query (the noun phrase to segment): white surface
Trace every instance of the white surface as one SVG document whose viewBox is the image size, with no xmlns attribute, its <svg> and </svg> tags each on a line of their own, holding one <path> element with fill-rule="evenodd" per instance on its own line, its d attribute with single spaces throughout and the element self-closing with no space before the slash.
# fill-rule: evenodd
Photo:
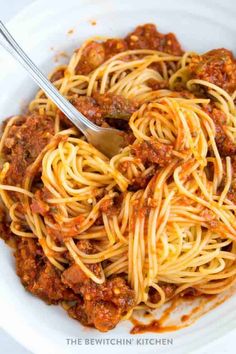
<svg viewBox="0 0 236 354">
<path fill-rule="evenodd" d="M 9 2 L 4 0 L 0 0 L 0 7 L 1 11 L 0 18 L 3 23 L 5 23 L 11 19 L 14 16 L 24 7 L 32 3 L 34 1 L 30 0 L 10 0 L 10 5 L 9 7 Z M 29 351 L 20 344 L 13 339 L 6 331 L 0 328 L 0 345 L 1 351 L 2 353 L 11 354 L 30 354 L 31 352 Z"/>
<path fill-rule="evenodd" d="M 149 6 L 152 1 L 141 1 L 146 5 L 146 9 L 138 12 L 138 6 L 135 6 L 131 16 L 125 15 L 125 11 L 118 13 L 112 9 L 118 1 L 91 0 L 87 1 L 58 1 L 43 1 L 44 6 L 35 8 L 36 10 L 28 16 L 31 20 L 18 16 L 18 27 L 12 26 L 14 35 L 21 40 L 23 47 L 28 48 L 34 60 L 46 70 L 53 66 L 52 55 L 49 50 L 50 46 L 54 46 L 60 49 L 75 47 L 78 42 L 76 37 L 66 38 L 66 31 L 71 28 L 76 28 L 82 40 L 97 31 L 101 34 L 123 34 L 136 25 L 146 21 L 159 23 L 160 30 L 176 32 L 185 48 L 203 51 L 218 46 L 224 46 L 235 50 L 236 22 L 235 24 L 236 6 L 234 0 L 225 0 L 223 6 L 221 1 L 213 0 L 205 1 L 204 13 L 199 0 L 188 16 L 182 16 L 181 11 L 183 1 L 162 1 L 159 9 L 153 12 Z M 8 292 L 3 291 L 1 301 L 1 319 L 10 313 L 10 321 L 2 321 L 7 329 L 20 341 L 28 345 L 36 353 L 63 353 L 85 352 L 95 351 L 94 347 L 65 347 L 65 337 L 89 336 L 89 332 L 70 319 L 57 307 L 48 307 L 40 301 L 25 293 L 14 273 L 9 250 L 5 248 L 0 260 L 1 266 L 5 271 L 1 276 L 1 285 L 3 290 L 4 273 L 8 282 L 4 289 L 8 288 Z M 235 297 L 203 318 L 194 326 L 178 333 L 168 334 L 162 337 L 175 337 L 179 348 L 171 347 L 171 353 L 190 351 L 192 344 L 208 342 L 213 337 L 221 337 L 221 333 L 226 332 L 225 336 L 197 351 L 198 354 L 207 354 L 211 352 L 218 354 L 230 354 L 235 352 L 235 339 L 236 331 L 226 334 L 235 324 Z M 35 87 L 22 71 L 9 59 L 7 64 L 13 66 L 10 73 L 4 72 L 3 76 L 8 75 L 9 82 L 14 78 L 18 78 L 15 93 L 11 87 L 4 86 L 6 94 L 0 97 L 1 115 L 15 114 L 21 104 L 20 100 L 29 97 Z M 5 22 L 23 7 L 33 1 L 27 0 L 0 0 L 1 18 Z M 1 353 L 25 354 L 29 352 L 19 345 L 2 331 L 0 335 Z M 77 10 L 61 12 L 60 22 L 55 19 L 56 13 L 63 3 L 70 7 L 69 3 L 77 3 Z M 169 12 L 169 23 L 166 22 L 166 16 L 165 7 L 171 3 L 177 7 L 176 11 Z M 124 347 L 116 348 L 98 347 L 98 351 L 124 351 Z M 95 27 L 89 26 L 89 20 L 96 18 L 99 24 Z M 112 337 L 123 332 L 121 327 L 108 336 Z M 147 352 L 156 351 L 162 352 L 162 348 L 152 349 Z M 16 91 L 19 97 L 17 103 L 14 99 Z M 149 349 L 142 346 L 139 350 L 143 352 Z M 93 332 L 93 337 L 99 337 L 98 332 Z M 120 6 L 126 8 L 122 0 L 120 0 Z M 226 12 L 225 7 L 231 7 L 230 11 Z M 29 35 L 29 28 L 32 28 L 32 36 Z M 206 22 L 203 17 L 212 19 Z M 52 3 L 56 3 L 55 8 L 51 7 Z M 0 51 L 0 58 L 5 56 Z M 199 33 L 195 31 L 197 24 Z M 115 16 L 110 15 L 110 10 Z M 103 12 L 109 15 L 103 16 Z M 200 16 L 202 11 L 204 17 Z M 3 248 L 1 243 L 1 254 Z"/>
</svg>

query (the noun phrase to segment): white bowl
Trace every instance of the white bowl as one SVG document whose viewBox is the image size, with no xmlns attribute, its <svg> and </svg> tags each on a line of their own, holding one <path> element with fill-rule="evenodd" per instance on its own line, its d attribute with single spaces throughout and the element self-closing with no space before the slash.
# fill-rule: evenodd
<svg viewBox="0 0 236 354">
<path fill-rule="evenodd" d="M 53 0 L 42 0 L 34 3 L 23 11 L 9 23 L 8 27 L 19 42 L 46 74 L 55 66 L 53 58 L 56 52 L 65 51 L 69 54 L 84 40 L 90 36 L 95 35 L 122 36 L 139 24 L 150 22 L 156 23 L 161 32 L 174 31 L 185 49 L 202 52 L 217 47 L 224 47 L 235 50 L 236 26 L 236 2 L 232 0 L 223 3 L 219 0 L 180 0 L 176 1 L 164 0 L 69 0 L 65 1 Z M 1 248 L 0 267 L 1 271 L 0 284 L 0 323 L 13 337 L 34 353 L 89 353 L 95 350 L 94 345 L 85 343 L 85 338 L 135 338 L 128 333 L 131 326 L 129 322 L 123 322 L 115 329 L 107 334 L 102 334 L 94 330 L 84 328 L 77 322 L 69 318 L 65 312 L 58 306 L 48 306 L 40 300 L 32 296 L 25 291 L 15 273 L 12 251 L 1 241 Z M 150 353 L 157 349 L 159 353 L 188 353 L 224 335 L 236 327 L 236 297 L 234 296 L 197 321 L 194 325 L 176 332 L 144 335 L 145 338 L 160 338 L 173 339 L 173 345 L 162 345 L 153 347 L 152 345 L 105 345 L 96 345 L 96 351 L 103 353 L 112 352 L 143 352 Z M 1 70 L 0 85 L 0 105 L 1 119 L 20 112 L 22 106 L 29 101 L 37 90 L 36 86 L 22 69 L 4 51 L 0 49 L 0 66 Z M 80 338 L 82 345 L 67 345 L 67 338 Z M 98 23 L 94 26 L 90 23 L 94 20 Z M 74 29 L 72 34 L 67 33 L 69 29 Z"/>
</svg>

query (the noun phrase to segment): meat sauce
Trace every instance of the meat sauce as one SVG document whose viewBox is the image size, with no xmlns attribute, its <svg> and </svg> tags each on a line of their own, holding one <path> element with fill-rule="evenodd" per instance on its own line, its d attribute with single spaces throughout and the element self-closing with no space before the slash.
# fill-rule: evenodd
<svg viewBox="0 0 236 354">
<path fill-rule="evenodd" d="M 175 331 L 181 328 L 183 328 L 183 326 L 180 326 L 182 327 L 176 325 L 170 326 L 162 326 L 158 320 L 154 320 L 147 324 L 144 324 L 136 320 L 132 320 L 132 322 L 134 326 L 130 332 L 132 334 L 138 334 L 154 332 L 155 333 L 159 333 L 170 332 Z"/>
<path fill-rule="evenodd" d="M 124 314 L 134 306 L 134 293 L 126 283 L 125 279 L 119 276 L 113 278 L 105 281 L 103 284 L 97 284 L 87 277 L 77 264 L 73 264 L 66 270 L 62 274 L 62 279 L 63 283 L 73 290 L 75 294 L 79 294 L 83 300 L 78 302 L 67 311 L 71 317 L 83 322 L 83 324 L 89 326 L 93 325 L 98 329 L 103 332 L 114 328 Z M 77 247 L 83 252 L 89 254 L 96 252 L 96 251 L 90 241 L 82 240 L 77 243 Z M 88 267 L 98 278 L 101 274 L 101 264 L 89 264 Z"/>
<path fill-rule="evenodd" d="M 208 105 L 204 108 L 207 113 L 212 119 L 215 125 L 215 129 L 216 133 L 215 139 L 219 152 L 222 157 L 228 156 L 232 156 L 236 154 L 236 145 L 232 140 L 227 133 L 226 128 L 226 124 L 227 118 L 224 112 L 211 105 Z"/>
<path fill-rule="evenodd" d="M 35 239 L 26 239 L 22 238 L 18 241 L 15 253 L 16 267 L 16 272 L 25 288 L 33 294 L 39 297 L 50 304 L 55 304 L 62 300 L 68 300 L 66 301 L 76 300 L 76 297 L 72 290 L 66 287 L 61 280 L 61 275 L 59 271 L 46 259 L 42 249 Z"/>
<path fill-rule="evenodd" d="M 131 321 L 134 326 L 129 333 L 134 334 L 139 334 L 143 333 L 152 332 L 160 333 L 174 331 L 178 329 L 179 327 L 175 325 L 165 325 L 165 323 L 168 319 L 171 314 L 176 308 L 179 302 L 179 298 L 176 298 L 166 309 L 158 320 L 156 319 L 151 320 L 149 323 L 145 323 L 141 322 L 135 318 L 132 318 Z M 163 283 L 162 285 L 163 290 L 168 289 L 170 285 L 170 287 L 173 290 L 172 284 L 168 284 Z"/>
<path fill-rule="evenodd" d="M 5 215 L 1 211 L 0 216 L 0 236 L 8 242 L 14 239 L 16 267 L 17 273 L 26 290 L 50 304 L 56 304 L 65 301 L 69 303 L 68 314 L 86 326 L 92 326 L 104 332 L 115 327 L 120 320 L 134 305 L 134 292 L 128 285 L 125 277 L 121 275 L 106 280 L 103 284 L 99 285 L 89 279 L 77 264 L 67 255 L 68 265 L 64 272 L 57 270 L 46 258 L 43 251 L 36 238 L 17 238 L 11 233 Z M 54 119 L 48 116 L 41 116 L 36 111 L 20 117 L 10 129 L 3 148 L 4 159 L 9 162 L 10 166 L 3 183 L 22 187 L 25 172 L 54 135 Z M 138 27 L 124 39 L 111 39 L 99 43 L 92 40 L 83 50 L 81 59 L 76 68 L 76 74 L 86 75 L 94 70 L 112 56 L 130 49 L 149 49 L 161 51 L 175 55 L 183 55 L 181 46 L 173 33 L 161 34 L 152 23 Z M 102 95 L 96 93 L 91 97 L 74 97 L 71 101 L 88 119 L 101 126 L 109 126 L 109 119 L 115 119 L 117 126 L 121 126 L 128 132 L 127 124 L 121 124 L 119 120 L 128 121 L 133 112 L 138 109 L 138 103 L 133 100 L 127 100 L 123 96 L 106 93 Z M 195 56 L 189 66 L 189 71 L 192 78 L 200 78 L 220 86 L 229 92 L 234 92 L 236 80 L 235 60 L 230 52 L 224 49 L 218 49 L 201 56 Z M 172 146 L 152 141 L 138 143 L 131 152 L 145 164 L 153 163 L 161 167 L 169 163 L 172 157 Z M 225 131 L 225 116 L 214 107 L 207 107 L 206 110 L 216 124 L 216 142 L 222 156 L 234 155 L 236 151 L 235 146 L 228 137 Z M 39 188 L 31 205 L 31 210 L 43 216 L 51 212 Z M 136 323 L 132 333 L 172 330 L 177 329 L 173 327 L 164 328 L 159 319 L 146 326 Z M 83 253 L 91 254 L 96 251 L 95 245 L 89 241 L 80 241 L 76 244 Z M 113 215 L 117 213 L 117 208 L 111 200 L 101 205 L 101 211 Z M 172 298 L 176 287 L 172 284 L 161 284 L 168 298 Z M 89 264 L 88 267 L 98 278 L 101 274 L 101 264 Z M 53 74 L 51 78 L 52 82 L 62 79 L 66 72 L 62 69 Z M 137 188 L 144 188 L 149 179 L 143 179 L 139 181 L 137 176 Z M 54 230 L 54 241 L 63 241 L 63 237 L 58 230 Z M 150 300 L 155 303 L 159 301 L 158 295 L 150 291 Z M 61 119 L 66 126 L 71 126 L 70 122 L 61 113 Z M 155 82 L 150 82 L 150 87 L 157 89 L 165 87 L 155 86 Z M 129 141 L 133 141 L 133 136 L 129 136 Z"/>
<path fill-rule="evenodd" d="M 104 42 L 99 43 L 92 40 L 84 49 L 82 53 L 81 59 L 79 63 L 76 68 L 76 73 L 85 75 L 89 73 L 95 69 L 111 57 L 115 55 L 125 51 L 129 49 L 150 49 L 164 52 L 175 55 L 181 55 L 183 52 L 179 43 L 176 37 L 173 33 L 163 34 L 157 31 L 156 26 L 152 24 L 145 24 L 145 25 L 137 27 L 134 32 L 130 33 L 125 39 L 110 39 Z"/>
<path fill-rule="evenodd" d="M 22 181 L 24 177 L 27 168 L 36 158 L 45 146 L 48 144 L 54 133 L 54 119 L 47 116 L 41 116 L 38 114 L 34 113 L 22 117 L 11 127 L 3 148 L 5 160 L 11 164 L 4 181 L 7 184 L 18 186 L 22 185 Z"/>
<path fill-rule="evenodd" d="M 169 163 L 170 163 L 173 157 L 172 154 L 173 146 L 161 143 L 157 141 L 151 140 L 147 140 L 149 141 L 143 141 L 132 147 L 132 153 L 137 157 L 144 163 L 149 162 L 149 163 L 153 163 L 158 165 L 161 167 L 165 166 Z"/>
<path fill-rule="evenodd" d="M 103 332 L 114 328 L 121 319 L 121 317 L 127 313 L 134 305 L 134 292 L 127 285 L 125 280 L 121 277 L 117 277 L 107 281 L 103 285 L 98 285 L 87 279 L 82 285 L 82 278 L 81 281 L 81 286 L 76 289 L 83 297 L 83 305 L 77 303 L 69 309 L 69 315 L 76 319 L 80 320 L 80 318 L 86 319 L 85 325 L 89 326 L 93 325 L 98 329 Z"/>
<path fill-rule="evenodd" d="M 173 33 L 163 34 L 157 31 L 156 26 L 152 24 L 145 24 L 145 25 L 137 27 L 134 32 L 130 33 L 125 39 L 127 43 L 129 49 L 150 49 L 159 51 L 164 52 L 175 55 L 180 55 L 184 53 L 176 37 Z"/>
<path fill-rule="evenodd" d="M 104 332 L 115 327 L 120 320 L 122 316 L 134 306 L 134 293 L 126 283 L 126 280 L 120 276 L 111 279 L 100 285 L 96 284 L 86 276 L 79 266 L 73 263 L 62 273 L 55 268 L 46 258 L 41 247 L 35 239 L 26 239 L 22 238 L 18 240 L 15 253 L 16 265 L 16 271 L 26 289 L 49 304 L 56 304 L 62 301 L 68 301 L 73 305 L 68 307 L 68 314 L 75 319 L 87 326 L 93 326 Z M 94 248 L 90 242 L 86 241 L 79 241 L 77 245 L 82 252 L 89 253 L 94 252 Z M 99 264 L 93 264 L 88 266 L 93 273 L 99 276 L 101 268 Z"/>
<path fill-rule="evenodd" d="M 88 44 L 84 49 L 79 63 L 76 68 L 76 73 L 79 74 L 86 75 L 95 69 L 108 59 L 113 56 L 128 49 L 125 41 L 120 39 L 111 39 L 104 42 L 100 43 L 93 41 Z"/>
<path fill-rule="evenodd" d="M 136 318 L 133 317 L 131 320 L 133 327 L 130 332 L 132 334 L 138 334 L 145 333 L 149 332 L 160 333 L 170 332 L 182 329 L 192 324 L 195 320 L 201 316 L 214 308 L 223 302 L 226 298 L 226 297 L 215 303 L 215 295 L 203 295 L 201 292 L 194 288 L 188 288 L 170 300 L 168 307 L 163 311 L 159 319 L 152 319 L 147 323 L 142 322 Z M 188 301 L 194 303 L 193 307 L 186 313 L 181 316 L 179 321 L 177 320 L 170 319 L 171 314 L 182 304 L 183 305 Z M 170 284 L 162 283 L 161 286 L 167 295 L 173 296 L 173 292 L 176 288 L 174 284 Z M 197 299 L 199 300 L 197 305 L 193 302 Z M 209 307 L 206 310 L 206 305 Z"/>
<path fill-rule="evenodd" d="M 231 51 L 222 48 L 212 50 L 202 55 L 194 55 L 190 63 L 189 67 L 191 78 L 205 80 L 222 88 L 231 94 L 236 88 L 236 61 Z"/>
<path fill-rule="evenodd" d="M 101 94 L 95 93 L 92 97 L 82 96 L 71 99 L 71 103 L 83 114 L 91 121 L 97 125 L 100 126 L 106 127 L 115 125 L 117 128 L 117 122 L 124 121 L 124 120 L 128 121 L 132 114 L 138 109 L 139 105 L 135 100 L 127 99 L 121 95 L 117 95 L 110 93 Z M 67 126 L 72 126 L 72 123 L 61 113 L 61 118 Z M 119 128 L 127 130 L 128 128 L 128 124 L 123 124 Z"/>
</svg>

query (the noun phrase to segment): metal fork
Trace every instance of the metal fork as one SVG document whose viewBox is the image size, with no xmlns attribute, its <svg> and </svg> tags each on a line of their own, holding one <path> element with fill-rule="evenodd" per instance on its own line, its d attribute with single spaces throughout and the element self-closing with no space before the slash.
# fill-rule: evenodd
<svg viewBox="0 0 236 354">
<path fill-rule="evenodd" d="M 81 113 L 64 97 L 60 93 L 55 87 L 42 73 L 22 49 L 9 32 L 2 22 L 0 20 L 0 33 L 3 39 L 0 43 L 27 71 L 28 73 L 45 93 L 66 116 L 85 136 L 89 142 L 108 157 L 116 155 L 124 144 L 124 136 L 121 131 L 111 128 L 101 128 L 90 121 Z"/>
</svg>

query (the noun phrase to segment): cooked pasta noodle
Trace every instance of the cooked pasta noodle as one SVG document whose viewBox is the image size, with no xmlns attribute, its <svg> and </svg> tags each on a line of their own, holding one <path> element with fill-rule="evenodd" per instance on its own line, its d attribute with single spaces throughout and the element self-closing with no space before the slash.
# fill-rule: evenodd
<svg viewBox="0 0 236 354">
<path fill-rule="evenodd" d="M 0 193 L 11 219 L 11 232 L 20 237 L 37 239 L 46 257 L 62 273 L 73 260 L 87 277 L 97 284 L 102 284 L 108 279 L 121 274 L 126 278 L 135 295 L 135 307 L 142 305 L 152 308 L 158 307 L 170 299 L 162 284 L 171 284 L 174 290 L 171 297 L 183 292 L 190 288 L 204 294 L 219 294 L 235 283 L 236 271 L 236 205 L 231 196 L 234 185 L 234 156 L 222 151 L 219 128 L 223 129 L 224 139 L 236 145 L 236 119 L 235 92 L 231 93 L 216 84 L 190 76 L 190 64 L 196 54 L 191 52 L 176 55 L 150 49 L 128 49 L 112 56 L 87 74 L 79 73 L 77 69 L 85 49 L 92 41 L 88 41 L 72 56 L 68 65 L 59 67 L 50 75 L 51 79 L 62 70 L 65 74 L 53 83 L 66 98 L 73 99 L 76 95 L 90 97 L 107 94 L 123 96 L 126 100 L 135 100 L 137 106 L 128 123 L 133 140 L 110 160 L 87 142 L 75 128 L 62 129 L 61 113 L 41 90 L 29 105 L 29 111 L 54 118 L 55 134 L 26 170 L 22 185 L 10 185 L 5 182 L 9 169 L 9 161 L 3 164 L 0 179 Z M 45 210 L 41 211 L 31 205 L 38 202 L 36 182 L 40 170 L 41 187 L 46 191 L 43 201 Z M 1 151 L 6 145 L 7 135 L 19 117 L 13 117 L 8 121 L 0 143 Z M 94 243 L 95 251 L 91 253 L 81 250 L 77 245 L 82 239 Z M 226 119 L 220 127 L 213 115 L 214 109 Z M 158 301 L 151 301 L 150 288 L 158 294 Z M 99 265 L 99 273 L 94 273 L 92 267 L 95 263 Z M 153 89 L 149 82 L 159 83 L 159 88 Z"/>
</svg>

